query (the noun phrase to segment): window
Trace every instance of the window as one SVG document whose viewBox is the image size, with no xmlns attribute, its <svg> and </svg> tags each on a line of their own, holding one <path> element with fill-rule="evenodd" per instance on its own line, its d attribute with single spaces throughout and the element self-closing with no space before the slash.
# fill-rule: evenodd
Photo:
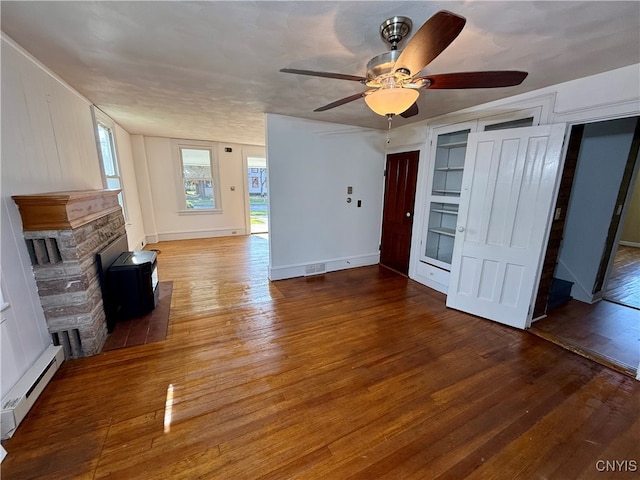
<svg viewBox="0 0 640 480">
<path fill-rule="evenodd" d="M 221 211 L 217 163 L 215 152 L 215 144 L 207 142 L 176 142 L 177 152 L 179 160 L 180 174 L 180 199 L 182 204 L 179 208 L 184 212 L 191 213 Z"/>
<path fill-rule="evenodd" d="M 101 162 L 101 167 L 103 179 L 103 187 L 109 189 L 123 189 L 113 132 L 113 121 L 108 117 L 98 110 L 93 108 L 96 128 L 99 155 Z M 123 190 L 118 195 L 118 200 L 123 210 L 123 214 L 126 219 L 126 213 L 124 201 Z"/>
</svg>

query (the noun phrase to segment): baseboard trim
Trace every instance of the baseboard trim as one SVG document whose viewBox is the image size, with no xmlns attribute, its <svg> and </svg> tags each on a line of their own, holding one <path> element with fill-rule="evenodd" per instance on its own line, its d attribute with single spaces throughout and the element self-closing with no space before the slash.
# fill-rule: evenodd
<svg viewBox="0 0 640 480">
<path fill-rule="evenodd" d="M 636 242 L 624 241 L 619 241 L 619 245 L 633 247 L 640 248 L 640 243 Z"/>
<path fill-rule="evenodd" d="M 307 268 L 308 265 L 326 264 L 325 272 L 328 273 L 332 271 L 336 271 L 378 264 L 380 257 L 378 253 L 354 256 L 313 261 L 298 264 L 294 264 L 276 267 L 269 267 L 269 279 L 273 281 L 306 276 L 308 275 Z"/>
<path fill-rule="evenodd" d="M 240 236 L 247 235 L 246 231 L 244 227 L 240 228 L 226 228 L 222 229 L 200 230 L 187 231 L 173 232 L 163 232 L 157 234 L 157 242 L 152 242 L 155 243 L 165 241 L 182 240 L 219 237 L 230 236 Z"/>
</svg>

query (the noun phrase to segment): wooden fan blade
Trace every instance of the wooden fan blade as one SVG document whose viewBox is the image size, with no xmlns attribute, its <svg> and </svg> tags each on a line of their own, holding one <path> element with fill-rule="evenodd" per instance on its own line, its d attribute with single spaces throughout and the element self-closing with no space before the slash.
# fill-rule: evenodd
<svg viewBox="0 0 640 480">
<path fill-rule="evenodd" d="M 410 107 L 405 111 L 400 114 L 403 118 L 409 118 L 418 114 L 419 113 L 418 106 L 416 102 L 414 102 L 411 107 Z"/>
<path fill-rule="evenodd" d="M 356 100 L 365 96 L 365 92 L 362 92 L 355 94 L 336 101 L 322 107 L 315 109 L 314 112 L 320 112 L 328 110 L 336 107 Z"/>
<path fill-rule="evenodd" d="M 363 83 L 367 80 L 365 79 L 367 78 L 358 76 L 345 74 L 318 71 L 302 70 L 298 69 L 282 68 L 279 72 L 319 77 L 330 78 L 353 81 L 357 81 Z"/>
<path fill-rule="evenodd" d="M 481 88 L 488 88 L 505 87 L 518 85 L 524 81 L 528 74 L 527 72 L 517 71 L 479 71 L 477 72 L 469 72 L 449 73 L 419 77 L 419 79 L 425 79 L 431 82 L 427 89 L 458 89 Z"/>
<path fill-rule="evenodd" d="M 451 12 L 443 10 L 432 16 L 416 33 L 409 41 L 396 62 L 394 69 L 406 71 L 410 76 L 415 76 L 448 47 L 451 43 L 459 34 L 466 23 L 466 19 Z"/>
</svg>

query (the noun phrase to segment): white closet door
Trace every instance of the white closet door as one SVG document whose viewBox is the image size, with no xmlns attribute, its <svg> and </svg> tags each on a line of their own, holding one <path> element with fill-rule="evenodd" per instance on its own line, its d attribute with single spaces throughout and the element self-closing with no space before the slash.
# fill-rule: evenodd
<svg viewBox="0 0 640 480">
<path fill-rule="evenodd" d="M 559 124 L 474 133 L 469 135 L 448 294 L 446 306 L 519 328 L 525 328 L 530 317 L 530 307 L 537 284 L 556 194 L 565 124 Z"/>
</svg>

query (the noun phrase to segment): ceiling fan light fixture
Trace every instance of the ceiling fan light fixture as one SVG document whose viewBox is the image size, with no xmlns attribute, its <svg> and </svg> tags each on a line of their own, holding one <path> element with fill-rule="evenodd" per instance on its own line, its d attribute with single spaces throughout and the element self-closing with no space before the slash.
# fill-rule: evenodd
<svg viewBox="0 0 640 480">
<path fill-rule="evenodd" d="M 404 112 L 414 104 L 419 95 L 419 91 L 409 88 L 396 87 L 392 88 L 381 88 L 365 96 L 364 99 L 368 107 L 377 114 L 382 116 L 393 115 L 398 115 Z"/>
</svg>

